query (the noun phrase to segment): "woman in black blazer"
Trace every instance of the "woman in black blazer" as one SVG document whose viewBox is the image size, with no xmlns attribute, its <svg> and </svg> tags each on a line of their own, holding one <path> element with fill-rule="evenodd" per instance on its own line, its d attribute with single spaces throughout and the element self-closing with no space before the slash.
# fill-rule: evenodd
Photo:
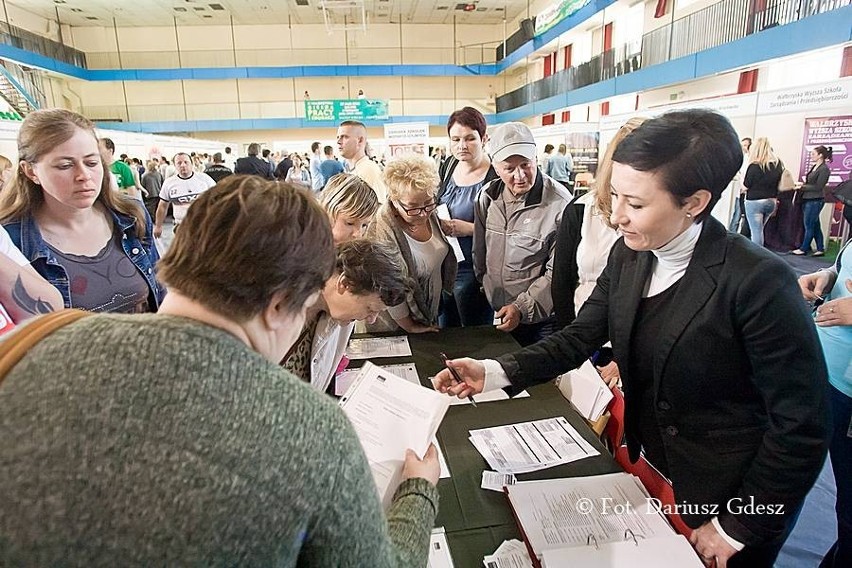
<svg viewBox="0 0 852 568">
<path fill-rule="evenodd" d="M 458 359 L 450 362 L 465 381 L 455 385 L 448 370 L 433 379 L 437 389 L 460 397 L 505 386 L 511 394 L 578 366 L 600 345 L 610 339 L 624 384 L 626 444 L 634 462 L 642 449 L 647 459 L 671 480 L 685 522 L 695 529 L 690 541 L 707 566 L 771 567 L 804 497 L 815 480 L 827 454 L 828 410 L 826 367 L 813 324 L 792 271 L 777 256 L 730 232 L 709 214 L 743 161 L 739 140 L 728 120 L 708 110 L 692 110 L 669 113 L 647 121 L 622 141 L 613 156 L 611 220 L 622 233 L 590 298 L 570 326 L 531 347 L 491 360 Z"/>
</svg>

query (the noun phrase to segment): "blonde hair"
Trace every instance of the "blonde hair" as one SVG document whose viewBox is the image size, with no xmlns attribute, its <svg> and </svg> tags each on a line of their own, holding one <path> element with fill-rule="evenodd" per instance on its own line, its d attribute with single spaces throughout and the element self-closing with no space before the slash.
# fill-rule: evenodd
<svg viewBox="0 0 852 568">
<path fill-rule="evenodd" d="M 749 155 L 750 163 L 758 164 L 761 168 L 765 170 L 771 165 L 777 164 L 779 160 L 775 154 L 767 138 L 765 137 L 760 137 L 751 145 Z"/>
<path fill-rule="evenodd" d="M 642 124 L 647 119 L 643 117 L 633 117 L 620 127 L 609 144 L 605 153 L 598 166 L 593 189 L 593 200 L 595 208 L 606 224 L 612 228 L 617 228 L 609 221 L 612 214 L 612 198 L 610 194 L 610 186 L 612 173 L 613 155 L 620 142 Z"/>
<path fill-rule="evenodd" d="M 72 138 L 78 129 L 86 131 L 97 142 L 93 123 L 81 115 L 64 109 L 41 109 L 28 114 L 21 125 L 17 139 L 19 159 L 32 164 L 36 163 L 47 153 Z M 0 196 L 0 222 L 14 221 L 33 216 L 45 201 L 42 187 L 36 184 L 25 175 L 23 168 L 19 168 Z M 145 235 L 145 213 L 139 201 L 114 191 L 110 187 L 109 168 L 101 156 L 102 169 L 104 173 L 99 194 L 96 200 L 110 210 L 126 216 L 135 218 L 135 227 L 137 235 L 141 240 Z"/>
<path fill-rule="evenodd" d="M 424 193 L 431 198 L 435 195 L 440 180 L 437 171 L 435 161 L 420 154 L 407 154 L 391 160 L 387 165 L 383 173 L 383 179 L 387 187 L 389 199 L 397 200 L 404 191 L 415 191 Z"/>
<path fill-rule="evenodd" d="M 353 174 L 341 173 L 330 178 L 325 187 L 318 197 L 320 203 L 328 213 L 332 223 L 336 221 L 339 215 L 345 215 L 353 218 L 360 219 L 371 217 L 375 214 L 379 207 L 379 203 L 375 191 L 359 177 Z"/>
<path fill-rule="evenodd" d="M 8 168 L 12 168 L 13 166 L 12 162 L 6 156 L 2 155 L 0 155 L 0 172 L 4 171 Z"/>
</svg>

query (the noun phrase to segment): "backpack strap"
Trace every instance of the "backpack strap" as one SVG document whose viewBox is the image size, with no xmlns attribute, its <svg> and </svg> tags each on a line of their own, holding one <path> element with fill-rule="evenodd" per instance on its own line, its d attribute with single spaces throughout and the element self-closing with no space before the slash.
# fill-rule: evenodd
<svg viewBox="0 0 852 568">
<path fill-rule="evenodd" d="M 19 328 L 0 343 L 0 384 L 8 373 L 20 362 L 30 349 L 55 331 L 80 319 L 93 314 L 77 309 L 65 309 L 36 318 Z"/>
</svg>

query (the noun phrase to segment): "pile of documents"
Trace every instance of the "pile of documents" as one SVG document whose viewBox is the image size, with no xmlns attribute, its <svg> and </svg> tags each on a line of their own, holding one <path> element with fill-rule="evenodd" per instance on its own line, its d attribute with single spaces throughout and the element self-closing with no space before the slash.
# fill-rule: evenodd
<svg viewBox="0 0 852 568">
<path fill-rule="evenodd" d="M 526 548 L 523 542 L 515 539 L 504 541 L 492 555 L 485 556 L 483 560 L 484 568 L 533 568 L 531 561 Z"/>
<path fill-rule="evenodd" d="M 393 357 L 400 357 L 411 356 L 412 352 L 410 346 L 407 336 L 395 336 L 391 337 L 361 338 L 350 339 L 346 349 L 346 355 L 350 360 Z"/>
<path fill-rule="evenodd" d="M 579 460 L 600 454 L 590 445 L 564 417 L 553 418 L 470 431 L 470 440 L 492 469 L 500 473 L 510 473 L 515 474 L 535 471 Z"/>
<path fill-rule="evenodd" d="M 563 395 L 567 398 L 582 416 L 591 422 L 597 421 L 606 409 L 609 402 L 614 398 L 610 389 L 604 382 L 590 361 L 586 361 L 582 366 L 559 377 L 558 386 Z"/>
<path fill-rule="evenodd" d="M 386 511 L 390 505 L 392 497 L 400 482 L 406 451 L 409 447 L 422 458 L 436 434 L 438 428 L 449 406 L 449 397 L 396 376 L 386 370 L 367 362 L 361 369 L 349 389 L 340 400 L 339 404 L 351 422 L 363 448 L 371 468 L 380 498 Z"/>
<path fill-rule="evenodd" d="M 605 475 L 523 482 L 507 487 L 506 492 L 528 546 L 539 562 L 546 567 L 581 566 L 585 568 L 603 568 L 657 566 L 663 565 L 684 568 L 699 568 L 703 565 L 685 537 L 676 534 L 650 498 L 638 478 L 625 472 Z"/>
</svg>

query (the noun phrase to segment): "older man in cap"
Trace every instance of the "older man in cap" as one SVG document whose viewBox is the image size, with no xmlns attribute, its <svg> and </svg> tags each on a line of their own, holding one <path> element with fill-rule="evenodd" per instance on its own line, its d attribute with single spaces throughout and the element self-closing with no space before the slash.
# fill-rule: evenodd
<svg viewBox="0 0 852 568">
<path fill-rule="evenodd" d="M 496 312 L 495 321 L 499 330 L 510 332 L 521 345 L 528 346 L 556 330 L 551 292 L 551 276 L 556 234 L 563 211 L 571 199 L 570 193 L 560 184 L 539 170 L 536 161 L 536 145 L 530 129 L 524 123 L 508 123 L 497 126 L 490 134 L 490 150 L 493 165 L 499 177 L 483 187 L 476 202 L 473 252 L 475 274 L 483 285 L 487 298 Z"/>
</svg>

